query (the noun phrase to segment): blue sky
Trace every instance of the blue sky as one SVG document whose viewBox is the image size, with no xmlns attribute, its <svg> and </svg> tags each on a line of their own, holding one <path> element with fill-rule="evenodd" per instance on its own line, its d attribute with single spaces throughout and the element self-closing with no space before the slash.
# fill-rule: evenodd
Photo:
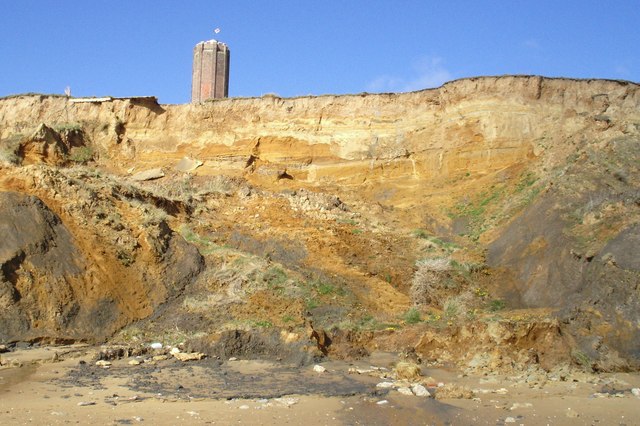
<svg viewBox="0 0 640 426">
<path fill-rule="evenodd" d="M 4 0 L 0 12 L 0 96 L 30 92 L 62 94 L 69 85 L 73 96 L 121 96 L 156 95 L 162 103 L 184 103 L 189 102 L 192 48 L 197 42 L 214 38 L 227 43 L 231 51 L 230 96 L 260 96 L 270 92 L 286 97 L 311 94 L 407 91 L 436 87 L 448 80 L 481 75 L 534 74 L 557 77 L 625 79 L 640 83 L 640 1 L 484 0 L 469 1 L 371 0 L 273 1 L 251 0 L 206 1 L 146 0 Z"/>
</svg>

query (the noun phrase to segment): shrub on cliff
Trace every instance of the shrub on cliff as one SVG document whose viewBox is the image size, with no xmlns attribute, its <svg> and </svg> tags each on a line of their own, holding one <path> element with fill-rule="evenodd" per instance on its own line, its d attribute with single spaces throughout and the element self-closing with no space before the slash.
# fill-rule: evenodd
<svg viewBox="0 0 640 426">
<path fill-rule="evenodd" d="M 444 294 L 446 276 L 451 267 L 451 261 L 447 258 L 442 257 L 438 258 L 423 259 L 417 262 L 417 269 L 413 277 L 410 292 L 411 299 L 414 305 L 427 305 L 432 304 L 441 305 Z"/>
</svg>

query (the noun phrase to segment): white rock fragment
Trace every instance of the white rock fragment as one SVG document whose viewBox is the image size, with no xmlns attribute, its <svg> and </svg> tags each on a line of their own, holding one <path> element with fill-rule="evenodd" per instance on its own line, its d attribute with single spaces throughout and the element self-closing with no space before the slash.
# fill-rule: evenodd
<svg viewBox="0 0 640 426">
<path fill-rule="evenodd" d="M 388 404 L 388 400 L 381 400 L 375 403 L 378 405 L 384 405 Z"/>
<path fill-rule="evenodd" d="M 151 343 L 150 346 L 153 349 L 162 349 L 163 345 L 162 344 L 158 342 L 153 342 L 155 343 Z"/>
<path fill-rule="evenodd" d="M 202 161 L 196 159 L 192 159 L 188 157 L 184 157 L 176 164 L 175 169 L 181 172 L 189 172 L 194 170 L 203 165 Z"/>
<path fill-rule="evenodd" d="M 513 417 L 506 417 L 504 421 L 506 423 L 515 423 L 516 421 L 517 420 Z"/>
<path fill-rule="evenodd" d="M 247 405 L 242 405 L 238 407 L 239 409 L 244 410 L 251 408 Z"/>
<path fill-rule="evenodd" d="M 96 402 L 92 401 L 82 401 L 77 403 L 78 406 L 89 406 L 96 405 Z"/>
<path fill-rule="evenodd" d="M 157 168 L 139 172 L 130 177 L 135 181 L 143 181 L 152 180 L 164 177 L 165 175 L 162 168 Z"/>
<path fill-rule="evenodd" d="M 519 408 L 527 408 L 532 407 L 532 404 L 530 403 L 515 403 L 508 409 L 512 411 Z"/>
<path fill-rule="evenodd" d="M 107 368 L 112 365 L 112 363 L 108 361 L 104 360 L 100 360 L 96 362 L 95 365 L 100 367 Z"/>
<path fill-rule="evenodd" d="M 170 352 L 170 354 L 175 355 L 173 354 L 179 353 L 181 352 L 179 348 L 175 347 L 173 347 Z"/>
<path fill-rule="evenodd" d="M 273 401 L 279 404 L 284 406 L 289 407 L 298 403 L 299 399 L 298 398 L 288 397 L 283 397 L 281 398 L 277 398 L 273 399 Z"/>
<path fill-rule="evenodd" d="M 410 388 L 406 387 L 400 387 L 396 390 L 400 393 L 404 395 L 411 396 L 413 396 L 413 393 Z"/>
<path fill-rule="evenodd" d="M 631 391 L 632 394 L 637 397 L 640 397 L 640 388 L 632 388 Z"/>
<path fill-rule="evenodd" d="M 430 397 L 431 395 L 429 392 L 423 385 L 419 384 L 415 384 L 411 387 L 411 391 L 417 396 L 422 397 Z"/>
<path fill-rule="evenodd" d="M 141 363 L 140 361 L 136 359 L 133 359 L 129 361 L 128 364 L 133 366 L 140 365 Z"/>
<path fill-rule="evenodd" d="M 494 393 L 502 395 L 504 395 L 508 393 L 508 390 L 504 388 L 496 389 Z"/>
<path fill-rule="evenodd" d="M 567 408 L 566 414 L 565 412 L 566 417 L 571 418 L 575 418 L 579 417 L 579 415 L 575 410 L 574 412 L 571 408 Z"/>
<path fill-rule="evenodd" d="M 381 382 L 376 385 L 376 388 L 385 389 L 389 389 L 393 387 L 395 383 L 391 382 Z"/>
<path fill-rule="evenodd" d="M 320 365 L 314 365 L 313 370 L 314 371 L 318 373 L 322 373 L 326 372 L 326 368 Z"/>
<path fill-rule="evenodd" d="M 227 360 L 229 361 L 236 361 L 239 359 L 235 357 L 232 357 Z"/>
</svg>

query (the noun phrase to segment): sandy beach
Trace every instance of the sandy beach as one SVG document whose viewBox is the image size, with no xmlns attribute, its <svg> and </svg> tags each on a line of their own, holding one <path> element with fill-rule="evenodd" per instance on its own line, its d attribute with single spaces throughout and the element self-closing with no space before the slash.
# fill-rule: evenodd
<svg viewBox="0 0 640 426">
<path fill-rule="evenodd" d="M 308 425 L 465 424 L 519 424 L 528 425 L 605 424 L 628 425 L 639 424 L 640 400 L 631 390 L 640 386 L 640 375 L 624 373 L 600 375 L 576 374 L 563 380 L 528 383 L 521 376 L 468 375 L 442 368 L 421 368 L 424 380 L 431 396 L 404 395 L 398 386 L 381 387 L 380 383 L 389 383 L 392 365 L 397 359 L 394 354 L 377 353 L 368 358 L 352 362 L 330 361 L 320 364 L 326 371 L 316 372 L 313 365 L 295 366 L 260 360 L 210 360 L 183 362 L 161 356 L 138 363 L 134 357 L 115 360 L 96 365 L 97 348 L 83 345 L 13 349 L 2 355 L 3 366 L 0 370 L 0 412 L 3 424 L 96 424 L 113 425 L 142 423 L 162 425 L 183 424 L 303 424 Z"/>
</svg>

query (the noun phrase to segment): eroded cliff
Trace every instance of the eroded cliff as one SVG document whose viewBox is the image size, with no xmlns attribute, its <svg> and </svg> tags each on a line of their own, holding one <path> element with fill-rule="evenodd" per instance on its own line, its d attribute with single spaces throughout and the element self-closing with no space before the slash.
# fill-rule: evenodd
<svg viewBox="0 0 640 426">
<path fill-rule="evenodd" d="M 629 82 L 508 76 L 457 80 L 436 89 L 404 94 L 369 94 L 283 99 L 276 97 L 219 100 L 198 105 L 158 105 L 153 98 L 84 99 L 39 95 L 12 96 L 0 100 L 0 148 L 4 161 L 0 177 L 0 189 L 38 197 L 56 216 L 75 242 L 80 271 L 92 270 L 94 284 L 68 298 L 86 309 L 103 295 L 117 301 L 118 310 L 107 322 L 111 331 L 140 318 L 151 318 L 126 329 L 127 336 L 146 334 L 171 326 L 189 336 L 201 335 L 206 327 L 297 330 L 312 321 L 317 326 L 375 335 L 342 340 L 366 346 L 391 338 L 378 335 L 389 328 L 408 335 L 401 345 L 419 345 L 401 325 L 419 322 L 414 327 L 447 327 L 452 336 L 472 322 L 495 318 L 506 323 L 556 321 L 569 335 L 563 356 L 613 370 L 636 364 L 640 353 L 638 315 L 638 265 L 629 254 L 636 243 L 639 214 L 640 86 Z M 54 328 L 53 310 L 45 322 L 24 322 L 24 332 L 10 332 L 3 339 L 67 336 L 70 328 Z M 20 295 L 29 291 L 5 278 L 3 298 L 17 313 L 29 309 Z M 136 173 L 157 168 L 157 180 L 135 181 Z M 206 263 L 203 267 L 189 247 L 197 246 Z M 34 269 L 20 264 L 11 271 Z"/>
</svg>

